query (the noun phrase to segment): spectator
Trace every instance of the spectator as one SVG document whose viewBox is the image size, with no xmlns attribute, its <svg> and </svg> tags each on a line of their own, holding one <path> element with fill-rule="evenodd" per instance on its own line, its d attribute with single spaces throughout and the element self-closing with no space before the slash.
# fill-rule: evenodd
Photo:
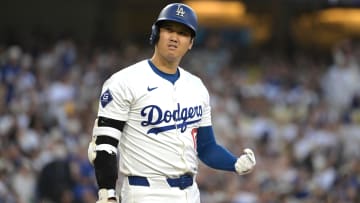
<svg viewBox="0 0 360 203">
<path fill-rule="evenodd" d="M 360 160 L 360 139 L 359 70 L 353 54 L 360 53 L 360 47 L 353 46 L 355 41 L 343 41 L 334 46 L 334 63 L 329 66 L 324 65 L 322 59 L 314 59 L 306 53 L 294 56 L 295 64 L 283 56 L 273 57 L 277 54 L 263 52 L 259 60 L 234 64 L 230 59 L 237 57 L 239 47 L 219 48 L 218 42 L 222 40 L 213 36 L 204 46 L 199 45 L 194 56 L 188 56 L 186 63 L 199 63 L 199 57 L 208 70 L 200 75 L 208 85 L 212 100 L 214 119 L 214 125 L 218 125 L 219 142 L 226 144 L 234 153 L 241 146 L 253 146 L 257 154 L 258 165 L 252 175 L 238 179 L 201 166 L 198 181 L 204 203 L 254 202 L 262 203 L 277 202 L 297 203 L 302 202 L 342 202 L 351 203 L 360 202 Z M 93 202 L 96 196 L 93 172 L 86 159 L 86 151 L 83 144 L 90 140 L 93 123 L 92 119 L 96 111 L 100 83 L 117 68 L 148 54 L 149 50 L 136 44 L 127 44 L 125 49 L 89 49 L 94 51 L 82 50 L 76 42 L 67 40 L 47 44 L 36 55 L 25 51 L 21 46 L 0 47 L 0 139 L 0 203 L 34 203 L 47 199 L 53 202 Z M 217 51 L 221 51 L 223 58 L 216 55 Z M 214 61 L 219 67 L 211 66 Z M 204 67 L 198 64 L 198 68 Z"/>
</svg>

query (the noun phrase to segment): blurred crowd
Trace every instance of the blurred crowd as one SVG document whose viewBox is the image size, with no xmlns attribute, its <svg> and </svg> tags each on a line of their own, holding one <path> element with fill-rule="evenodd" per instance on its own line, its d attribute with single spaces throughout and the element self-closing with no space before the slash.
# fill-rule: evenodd
<svg viewBox="0 0 360 203">
<path fill-rule="evenodd" d="M 331 60 L 322 60 L 305 53 L 296 53 L 292 60 L 280 54 L 269 52 L 258 52 L 253 60 L 241 61 L 240 53 L 235 47 L 222 46 L 221 37 L 211 36 L 200 46 L 192 50 L 185 56 L 182 67 L 201 77 L 209 89 L 213 115 L 213 124 L 218 142 L 224 145 L 232 152 L 239 155 L 246 146 L 254 149 L 257 160 L 256 169 L 250 174 L 242 176 L 209 168 L 200 163 L 200 170 L 197 177 L 202 203 L 360 203 L 360 60 L 360 46 L 354 41 L 346 40 L 336 43 L 330 52 Z M 88 203 L 96 201 L 97 187 L 93 169 L 87 159 L 87 148 L 98 106 L 98 102 L 102 83 L 113 73 L 137 61 L 151 57 L 152 47 L 143 47 L 130 43 L 120 48 L 82 47 L 70 39 L 63 39 L 46 46 L 32 48 L 15 45 L 0 47 L 0 203 Z"/>
</svg>

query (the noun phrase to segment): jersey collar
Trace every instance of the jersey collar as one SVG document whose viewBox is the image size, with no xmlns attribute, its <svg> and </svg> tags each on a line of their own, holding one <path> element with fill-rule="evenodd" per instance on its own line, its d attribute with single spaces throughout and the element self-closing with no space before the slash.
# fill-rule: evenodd
<svg viewBox="0 0 360 203">
<path fill-rule="evenodd" d="M 148 59 L 148 62 L 153 71 L 158 75 L 163 78 L 167 80 L 173 84 L 179 79 L 180 76 L 180 72 L 178 68 L 175 74 L 171 74 L 165 73 L 161 71 L 154 65 L 150 59 Z"/>
</svg>

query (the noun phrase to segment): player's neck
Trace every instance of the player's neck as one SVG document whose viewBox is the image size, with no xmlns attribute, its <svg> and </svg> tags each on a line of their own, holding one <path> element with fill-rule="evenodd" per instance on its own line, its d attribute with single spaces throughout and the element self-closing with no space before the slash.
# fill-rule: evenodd
<svg viewBox="0 0 360 203">
<path fill-rule="evenodd" d="M 178 65 L 179 67 L 179 62 L 174 62 L 168 61 L 154 55 L 151 59 L 152 63 L 161 71 L 168 74 L 175 74 L 177 71 Z"/>
</svg>

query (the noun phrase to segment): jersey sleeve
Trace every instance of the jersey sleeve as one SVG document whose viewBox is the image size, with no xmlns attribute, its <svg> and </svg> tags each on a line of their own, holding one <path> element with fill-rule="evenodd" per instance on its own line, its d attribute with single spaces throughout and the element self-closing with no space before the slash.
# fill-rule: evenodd
<svg viewBox="0 0 360 203">
<path fill-rule="evenodd" d="M 211 126 L 212 125 L 211 118 L 211 113 L 210 98 L 209 93 L 207 89 L 203 83 L 201 81 L 200 89 L 201 87 L 200 91 L 202 92 L 203 102 L 203 107 L 204 105 L 203 112 L 202 119 L 201 119 L 199 127 Z"/>
<path fill-rule="evenodd" d="M 119 77 L 114 76 L 109 79 L 103 84 L 101 96 L 99 100 L 98 117 L 102 116 L 103 117 L 109 118 L 122 121 L 128 121 L 128 115 L 132 98 L 131 90 L 126 83 L 126 81 Z"/>
</svg>

